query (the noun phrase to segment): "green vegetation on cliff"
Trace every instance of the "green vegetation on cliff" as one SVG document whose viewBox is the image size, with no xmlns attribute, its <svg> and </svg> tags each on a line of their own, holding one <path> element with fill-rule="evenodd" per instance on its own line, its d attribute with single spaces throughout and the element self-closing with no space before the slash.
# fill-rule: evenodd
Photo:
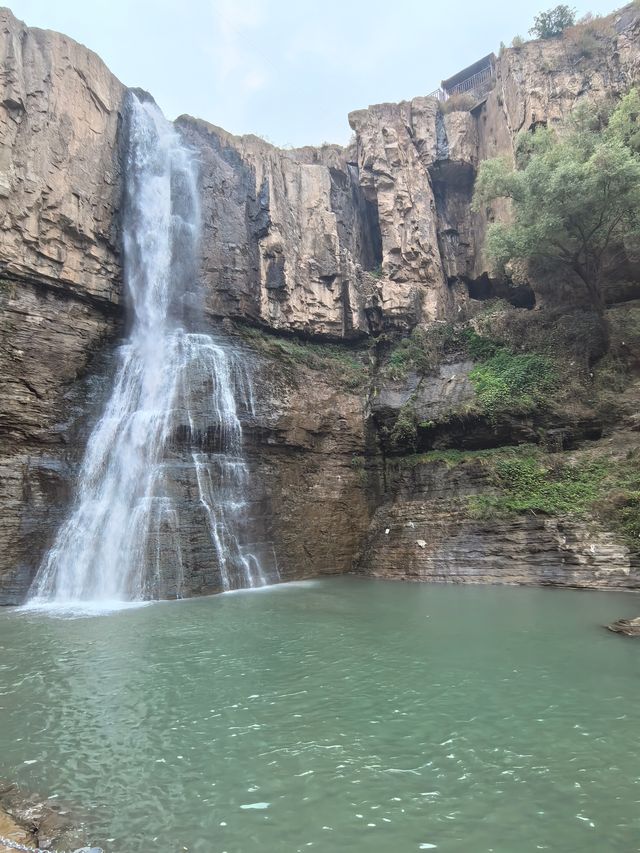
<svg viewBox="0 0 640 853">
<path fill-rule="evenodd" d="M 475 387 L 477 398 L 474 408 L 494 422 L 503 413 L 526 414 L 542 406 L 546 403 L 548 393 L 554 389 L 557 383 L 557 373 L 550 359 L 535 353 L 514 353 L 503 347 L 471 371 L 470 378 Z"/>
<path fill-rule="evenodd" d="M 463 465 L 479 465 L 492 491 L 468 496 L 466 500 L 471 515 L 479 519 L 503 518 L 526 514 L 574 518 L 595 518 L 619 533 L 634 552 L 640 552 L 640 451 L 634 447 L 624 455 L 596 448 L 571 454 L 551 454 L 531 445 L 474 451 L 446 450 L 406 456 L 401 465 L 412 467 L 429 464 L 444 464 L 450 469 Z"/>
<path fill-rule="evenodd" d="M 476 391 L 476 399 L 457 413 L 483 415 L 493 422 L 502 414 L 525 414 L 545 405 L 548 396 L 558 384 L 558 374 L 553 358 L 534 352 L 517 353 L 504 342 L 478 333 L 470 326 L 444 324 L 428 329 L 418 328 L 392 348 L 380 373 L 383 379 L 404 380 L 411 371 L 423 377 L 435 372 L 448 354 L 478 362 L 469 375 Z M 414 445 L 417 420 L 414 411 L 414 400 L 410 397 L 399 413 L 397 422 L 391 435 L 392 443 L 397 447 Z"/>
<path fill-rule="evenodd" d="M 462 328 L 449 323 L 438 323 L 427 329 L 420 327 L 414 328 L 409 336 L 392 343 L 380 372 L 382 379 L 402 380 L 411 372 L 427 375 L 437 369 L 446 353 L 458 351 L 463 345 Z M 378 343 L 384 343 L 383 339 Z"/>
<path fill-rule="evenodd" d="M 497 458 L 491 468 L 490 482 L 498 491 L 497 495 L 475 496 L 469 500 L 472 512 L 479 517 L 507 516 L 511 514 L 533 513 L 554 516 L 563 515 L 581 517 L 590 515 L 600 519 L 619 532 L 634 551 L 640 550 L 640 460 L 637 450 L 631 451 L 625 460 L 603 454 L 589 455 L 581 459 L 569 460 L 531 450 Z"/>
<path fill-rule="evenodd" d="M 591 460 L 569 463 L 558 457 L 545 455 L 530 448 L 526 448 L 518 452 L 505 454 L 493 459 L 490 469 L 490 482 L 499 491 L 499 495 L 485 495 L 472 498 L 471 503 L 472 512 L 481 517 L 528 513 L 552 515 L 584 515 L 601 495 L 603 482 L 611 469 L 606 460 Z"/>
<path fill-rule="evenodd" d="M 565 4 L 561 4 L 545 12 L 540 13 L 534 17 L 534 25 L 529 31 L 530 34 L 539 39 L 549 38 L 558 36 L 568 27 L 572 26 L 575 22 L 576 11 Z"/>
<path fill-rule="evenodd" d="M 310 342 L 299 338 L 278 335 L 249 326 L 243 325 L 238 327 L 239 334 L 249 343 L 264 354 L 292 366 L 303 365 L 313 370 L 320 371 L 328 375 L 340 386 L 348 390 L 362 390 L 368 388 L 369 370 L 367 349 L 338 344 Z"/>
</svg>

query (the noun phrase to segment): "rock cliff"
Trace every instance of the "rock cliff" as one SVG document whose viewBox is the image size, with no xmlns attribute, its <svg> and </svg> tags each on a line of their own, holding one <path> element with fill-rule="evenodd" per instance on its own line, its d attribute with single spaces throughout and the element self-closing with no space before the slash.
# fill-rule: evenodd
<svg viewBox="0 0 640 853">
<path fill-rule="evenodd" d="M 71 290 L 85 298 L 118 302 L 121 296 L 117 216 L 120 197 L 118 139 L 120 115 L 125 89 L 95 54 L 59 33 L 27 28 L 5 9 L 0 10 L 0 60 L 3 72 L 0 82 L 0 212 L 2 233 L 0 262 L 3 272 L 25 278 L 46 280 L 54 289 Z"/>
<path fill-rule="evenodd" d="M 3 560 L 0 598 L 15 602 L 23 595 L 36 559 L 50 536 L 45 530 L 60 523 L 64 488 L 59 483 L 69 449 L 78 440 L 72 424 L 87 417 L 87 396 L 80 380 L 92 357 L 115 335 L 122 291 L 119 258 L 117 215 L 120 193 L 118 132 L 124 88 L 96 55 L 64 36 L 26 27 L 6 9 L 0 11 L 0 61 L 4 72 L 0 78 L 0 324 L 0 371 L 4 382 L 0 403 L 0 492 L 3 509 L 0 542 Z"/>
<path fill-rule="evenodd" d="M 404 465 L 390 466 L 388 488 L 394 499 L 382 503 L 374 517 L 360 557 L 359 569 L 364 575 L 416 580 L 451 582 L 529 584 L 597 588 L 640 588 L 640 566 L 621 538 L 592 517 L 585 519 L 530 513 L 515 516 L 479 518 L 473 511 L 474 500 L 494 494 L 494 486 L 482 459 L 469 454 L 453 464 L 436 455 L 431 460 L 427 454 Z"/>
<path fill-rule="evenodd" d="M 633 393 L 623 412 L 605 414 L 589 396 L 590 375 L 603 351 L 591 326 L 583 336 L 588 345 L 573 350 L 571 327 L 583 329 L 580 311 L 565 299 L 550 300 L 548 282 L 498 279 L 485 264 L 483 245 L 487 222 L 510 215 L 503 204 L 473 214 L 470 205 L 478 163 L 499 153 L 512 158 L 517 133 L 563 120 L 579 100 L 617 96 L 640 79 L 639 14 L 634 3 L 609 18 L 556 39 L 505 49 L 496 57 L 492 88 L 463 109 L 427 97 L 355 111 L 349 118 L 355 136 L 352 145 L 280 150 L 256 137 L 237 137 L 201 120 L 183 115 L 176 126 L 198 153 L 202 210 L 201 273 L 211 327 L 238 340 L 259 362 L 260 390 L 256 419 L 244 425 L 256 489 L 252 499 L 259 522 L 268 528 L 283 579 L 351 570 L 387 576 L 611 586 L 637 586 L 637 568 L 627 544 L 602 521 L 525 517 L 488 523 L 473 518 L 461 496 L 492 493 L 483 469 L 468 463 L 455 471 L 427 459 L 404 468 L 397 459 L 444 447 L 472 449 L 557 441 L 560 453 L 615 432 L 633 408 Z M 19 602 L 69 503 L 78 460 L 110 383 L 114 348 L 123 332 L 124 304 L 120 251 L 121 137 L 126 89 L 90 50 L 57 33 L 28 28 L 5 9 L 0 11 L 1 54 L 0 101 L 0 368 L 4 381 L 0 405 L 0 493 L 4 514 L 0 529 L 0 602 Z M 564 326 L 560 348 L 575 366 L 580 401 L 488 416 L 477 408 L 473 355 L 459 347 L 431 351 L 442 330 L 463 323 L 476 329 L 485 305 L 498 298 L 506 309 L 488 320 L 494 331 L 509 319 L 512 343 Z M 421 332 L 421 367 L 394 374 L 395 345 L 409 343 L 412 328 Z M 614 356 L 623 364 L 631 388 L 640 362 L 626 331 Z M 214 590 L 195 558 L 188 585 L 194 593 Z M 611 283 L 611 303 L 637 295 L 636 282 Z"/>
</svg>

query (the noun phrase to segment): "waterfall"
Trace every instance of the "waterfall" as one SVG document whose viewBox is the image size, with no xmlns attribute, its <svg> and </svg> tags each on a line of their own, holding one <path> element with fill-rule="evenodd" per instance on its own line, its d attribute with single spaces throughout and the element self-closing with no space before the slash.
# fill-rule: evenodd
<svg viewBox="0 0 640 853">
<path fill-rule="evenodd" d="M 198 564 L 211 574 L 217 570 L 220 579 L 207 585 L 225 590 L 263 585 L 278 578 L 273 563 L 265 569 L 251 542 L 251 525 L 247 505 L 248 468 L 243 453 L 241 414 L 254 415 L 254 400 L 250 367 L 242 351 L 203 333 L 197 278 L 197 259 L 200 219 L 194 155 L 153 102 L 130 93 L 127 110 L 128 128 L 123 219 L 124 276 L 131 313 L 131 328 L 125 343 L 120 347 L 112 394 L 91 434 L 80 469 L 74 505 L 38 571 L 29 593 L 29 606 L 141 601 L 149 598 L 181 596 L 184 592 L 185 564 L 193 559 L 192 530 L 183 516 L 195 516 L 206 530 L 206 548 L 198 544 Z"/>
</svg>

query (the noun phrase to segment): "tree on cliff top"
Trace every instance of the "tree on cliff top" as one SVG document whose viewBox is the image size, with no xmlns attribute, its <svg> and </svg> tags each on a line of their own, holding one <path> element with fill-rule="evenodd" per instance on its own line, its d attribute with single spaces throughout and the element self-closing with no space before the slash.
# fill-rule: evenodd
<svg viewBox="0 0 640 853">
<path fill-rule="evenodd" d="M 575 23 L 576 14 L 575 10 L 566 5 L 559 5 L 552 9 L 535 16 L 533 26 L 528 33 L 538 39 L 551 38 L 559 35 L 566 29 Z"/>
<path fill-rule="evenodd" d="M 512 200 L 513 220 L 511 224 L 495 223 L 488 228 L 487 253 L 498 269 L 513 261 L 548 260 L 572 269 L 583 283 L 591 300 L 600 308 L 603 303 L 601 284 L 606 265 L 615 261 L 620 247 L 640 237 L 640 96 L 634 88 L 623 98 L 612 113 L 601 107 L 581 106 L 575 109 L 569 121 L 557 132 L 544 128 L 520 136 L 516 142 L 516 167 L 506 158 L 497 158 L 481 163 L 475 187 L 474 209 L 478 210 L 497 197 Z"/>
</svg>

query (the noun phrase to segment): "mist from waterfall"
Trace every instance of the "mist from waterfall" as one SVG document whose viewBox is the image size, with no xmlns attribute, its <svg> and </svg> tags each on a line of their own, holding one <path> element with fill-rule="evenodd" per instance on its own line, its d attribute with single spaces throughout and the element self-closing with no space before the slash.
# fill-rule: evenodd
<svg viewBox="0 0 640 853">
<path fill-rule="evenodd" d="M 125 165 L 124 234 L 124 276 L 131 314 L 130 335 L 119 349 L 113 391 L 99 420 L 92 431 L 80 469 L 74 505 L 38 571 L 30 590 L 28 606 L 64 606 L 91 603 L 98 607 L 161 597 L 181 597 L 183 590 L 186 553 L 192 545 L 185 542 L 184 501 L 175 500 L 177 474 L 190 483 L 189 511 L 197 513 L 207 531 L 205 546 L 199 545 L 199 560 L 219 573 L 219 586 L 226 590 L 264 585 L 278 576 L 273 562 L 265 571 L 252 546 L 246 508 L 246 489 L 249 473 L 244 456 L 240 415 L 255 413 L 251 371 L 241 351 L 203 332 L 197 271 L 200 218 L 195 157 L 154 103 L 131 92 L 127 106 L 128 146 Z M 176 462 L 176 442 L 181 454 Z"/>
</svg>

